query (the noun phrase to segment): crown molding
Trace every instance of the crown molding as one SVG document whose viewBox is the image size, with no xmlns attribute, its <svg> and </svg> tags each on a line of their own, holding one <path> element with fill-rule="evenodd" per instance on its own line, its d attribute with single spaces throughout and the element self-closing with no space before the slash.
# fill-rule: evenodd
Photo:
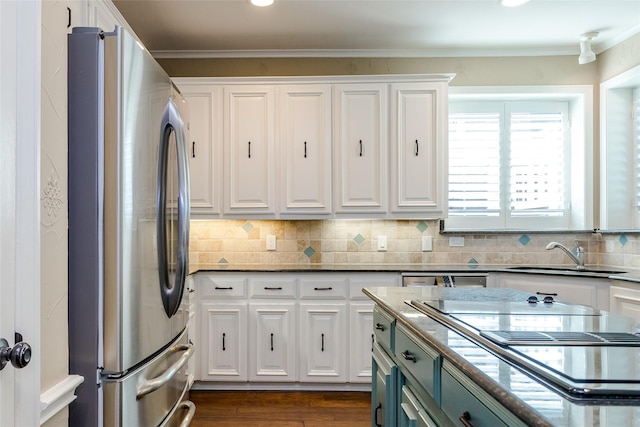
<svg viewBox="0 0 640 427">
<path fill-rule="evenodd" d="M 323 49 L 311 50 L 298 50 L 294 49 L 276 50 L 158 50 L 150 52 L 157 59 L 169 58 L 178 59 L 231 58 L 426 58 L 449 57 L 515 57 L 576 55 L 579 50 L 577 46 L 554 48 L 548 48 L 532 50 L 520 48 L 514 49 L 461 49 L 457 48 L 447 49 L 391 50 L 378 50 L 374 49 L 358 50 Z"/>
</svg>

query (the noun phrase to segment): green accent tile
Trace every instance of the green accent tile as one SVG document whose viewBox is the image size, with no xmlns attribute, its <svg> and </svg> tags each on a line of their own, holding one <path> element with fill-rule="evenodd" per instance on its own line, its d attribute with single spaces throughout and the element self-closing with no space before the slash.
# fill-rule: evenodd
<svg viewBox="0 0 640 427">
<path fill-rule="evenodd" d="M 316 252 L 313 248 L 309 247 L 308 247 L 304 250 L 304 254 L 308 257 L 311 258 Z"/>
<path fill-rule="evenodd" d="M 254 227 L 250 222 L 246 222 L 242 227 L 248 234 Z"/>
<path fill-rule="evenodd" d="M 628 237 L 627 239 L 626 235 L 622 235 L 621 237 L 620 235 L 619 241 L 622 246 L 625 246 L 628 242 Z"/>
<path fill-rule="evenodd" d="M 220 264 L 228 264 L 228 262 L 225 258 L 221 258 L 218 262 Z"/>
<path fill-rule="evenodd" d="M 417 229 L 422 233 L 424 233 L 425 230 L 427 230 L 428 226 L 424 221 L 420 221 L 416 226 Z"/>
<path fill-rule="evenodd" d="M 477 265 L 478 263 L 478 261 L 474 258 L 472 258 L 468 260 L 468 264 L 473 265 Z"/>
<path fill-rule="evenodd" d="M 360 234 L 359 234 L 353 238 L 354 242 L 358 245 L 362 245 L 366 239 Z"/>
<path fill-rule="evenodd" d="M 520 243 L 524 246 L 525 246 L 529 243 L 531 239 L 526 235 L 523 235 L 518 239 Z"/>
</svg>

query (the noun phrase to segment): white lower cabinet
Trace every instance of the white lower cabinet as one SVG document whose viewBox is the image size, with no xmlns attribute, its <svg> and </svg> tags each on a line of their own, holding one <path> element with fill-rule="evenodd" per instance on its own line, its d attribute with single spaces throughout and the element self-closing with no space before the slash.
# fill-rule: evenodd
<svg viewBox="0 0 640 427">
<path fill-rule="evenodd" d="M 247 342 L 246 338 L 247 324 L 247 303 L 201 303 L 199 312 L 201 320 L 201 336 L 199 349 L 201 365 L 201 372 L 200 379 L 208 381 L 247 381 Z"/>
<path fill-rule="evenodd" d="M 300 303 L 300 334 L 301 338 L 300 353 L 300 380 L 304 382 L 346 382 L 347 331 L 345 327 L 346 321 L 346 303 L 319 304 L 311 303 Z"/>
<path fill-rule="evenodd" d="M 506 273 L 491 274 L 497 277 L 497 287 L 516 289 L 526 291 L 542 299 L 546 296 L 552 296 L 554 300 L 563 301 L 571 303 L 590 306 L 604 310 L 609 310 L 609 284 L 608 279 L 604 278 L 580 277 L 574 277 L 550 275 Z"/>
<path fill-rule="evenodd" d="M 349 383 L 355 383 L 362 382 L 366 383 L 371 382 L 372 370 L 372 353 L 375 340 L 372 327 L 373 323 L 373 304 L 360 303 L 351 304 L 349 308 L 350 312 L 350 330 L 352 338 L 349 340 L 350 362 L 348 376 Z"/>
<path fill-rule="evenodd" d="M 250 354 L 249 360 L 250 370 L 249 381 L 295 381 L 296 377 L 295 365 L 297 348 L 296 331 L 296 307 L 294 303 L 250 303 L 250 310 L 249 346 Z"/>
<path fill-rule="evenodd" d="M 334 385 L 352 383 L 362 386 L 372 382 L 373 304 L 361 291 L 362 287 L 379 286 L 399 286 L 399 273 L 362 273 L 308 272 L 263 273 L 217 272 L 196 274 L 197 323 L 199 324 L 197 354 L 201 369 L 195 380 L 228 384 L 246 382 L 258 384 L 299 383 Z"/>
<path fill-rule="evenodd" d="M 610 293 L 610 305 L 609 310 L 613 313 L 619 314 L 630 317 L 640 322 L 640 288 L 637 287 L 633 288 L 614 285 L 610 287 L 609 291 Z"/>
</svg>

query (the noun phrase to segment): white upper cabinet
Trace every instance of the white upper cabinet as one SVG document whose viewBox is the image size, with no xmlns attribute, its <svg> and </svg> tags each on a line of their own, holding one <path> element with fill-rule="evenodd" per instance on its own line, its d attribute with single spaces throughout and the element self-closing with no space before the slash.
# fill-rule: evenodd
<svg viewBox="0 0 640 427">
<path fill-rule="evenodd" d="M 448 152 L 448 83 L 453 75 L 386 75 L 373 76 L 230 78 L 175 78 L 175 82 L 189 103 L 190 148 L 192 152 L 191 167 L 192 213 L 193 217 L 283 219 L 336 218 L 444 218 L 447 212 Z"/>
<path fill-rule="evenodd" d="M 224 214 L 230 215 L 239 214 L 261 214 L 267 217 L 275 215 L 275 128 L 275 90 L 273 86 L 250 85 L 224 87 L 224 109 L 223 138 L 225 175 L 226 181 L 224 185 Z"/>
<path fill-rule="evenodd" d="M 418 214 L 434 218 L 443 218 L 447 211 L 447 202 L 448 146 L 447 129 L 448 115 L 447 108 L 448 82 L 412 82 L 391 84 L 391 110 L 393 114 L 391 122 L 391 214 L 407 215 Z"/>
<path fill-rule="evenodd" d="M 387 183 L 387 161 L 388 157 L 387 142 L 387 85 L 382 83 L 361 84 L 343 84 L 335 86 L 334 117 L 334 188 L 336 201 L 335 206 L 336 213 L 386 213 Z"/>
<path fill-rule="evenodd" d="M 221 137 L 222 133 L 220 125 L 222 112 L 221 101 L 221 88 L 204 85 L 199 86 L 190 86 L 182 92 L 190 110 L 186 120 L 186 124 L 188 131 L 188 145 L 191 191 L 191 210 L 193 214 L 210 214 L 215 216 L 220 213 L 219 199 L 221 178 Z"/>
<path fill-rule="evenodd" d="M 280 88 L 279 104 L 280 122 L 278 143 L 282 161 L 280 185 L 280 208 L 282 214 L 322 214 L 327 215 L 331 213 L 331 155 L 332 151 L 331 126 L 331 85 L 287 85 Z"/>
</svg>

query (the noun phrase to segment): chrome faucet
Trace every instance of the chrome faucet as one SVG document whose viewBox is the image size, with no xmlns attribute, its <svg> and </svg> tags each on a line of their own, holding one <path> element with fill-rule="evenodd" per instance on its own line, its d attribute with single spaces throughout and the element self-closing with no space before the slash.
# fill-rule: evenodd
<svg viewBox="0 0 640 427">
<path fill-rule="evenodd" d="M 585 269 L 584 262 L 584 248 L 580 246 L 576 246 L 576 252 L 577 256 L 570 250 L 565 246 L 558 242 L 551 242 L 546 246 L 546 250 L 550 250 L 558 248 L 564 251 L 576 264 L 576 268 L 579 270 Z"/>
</svg>

